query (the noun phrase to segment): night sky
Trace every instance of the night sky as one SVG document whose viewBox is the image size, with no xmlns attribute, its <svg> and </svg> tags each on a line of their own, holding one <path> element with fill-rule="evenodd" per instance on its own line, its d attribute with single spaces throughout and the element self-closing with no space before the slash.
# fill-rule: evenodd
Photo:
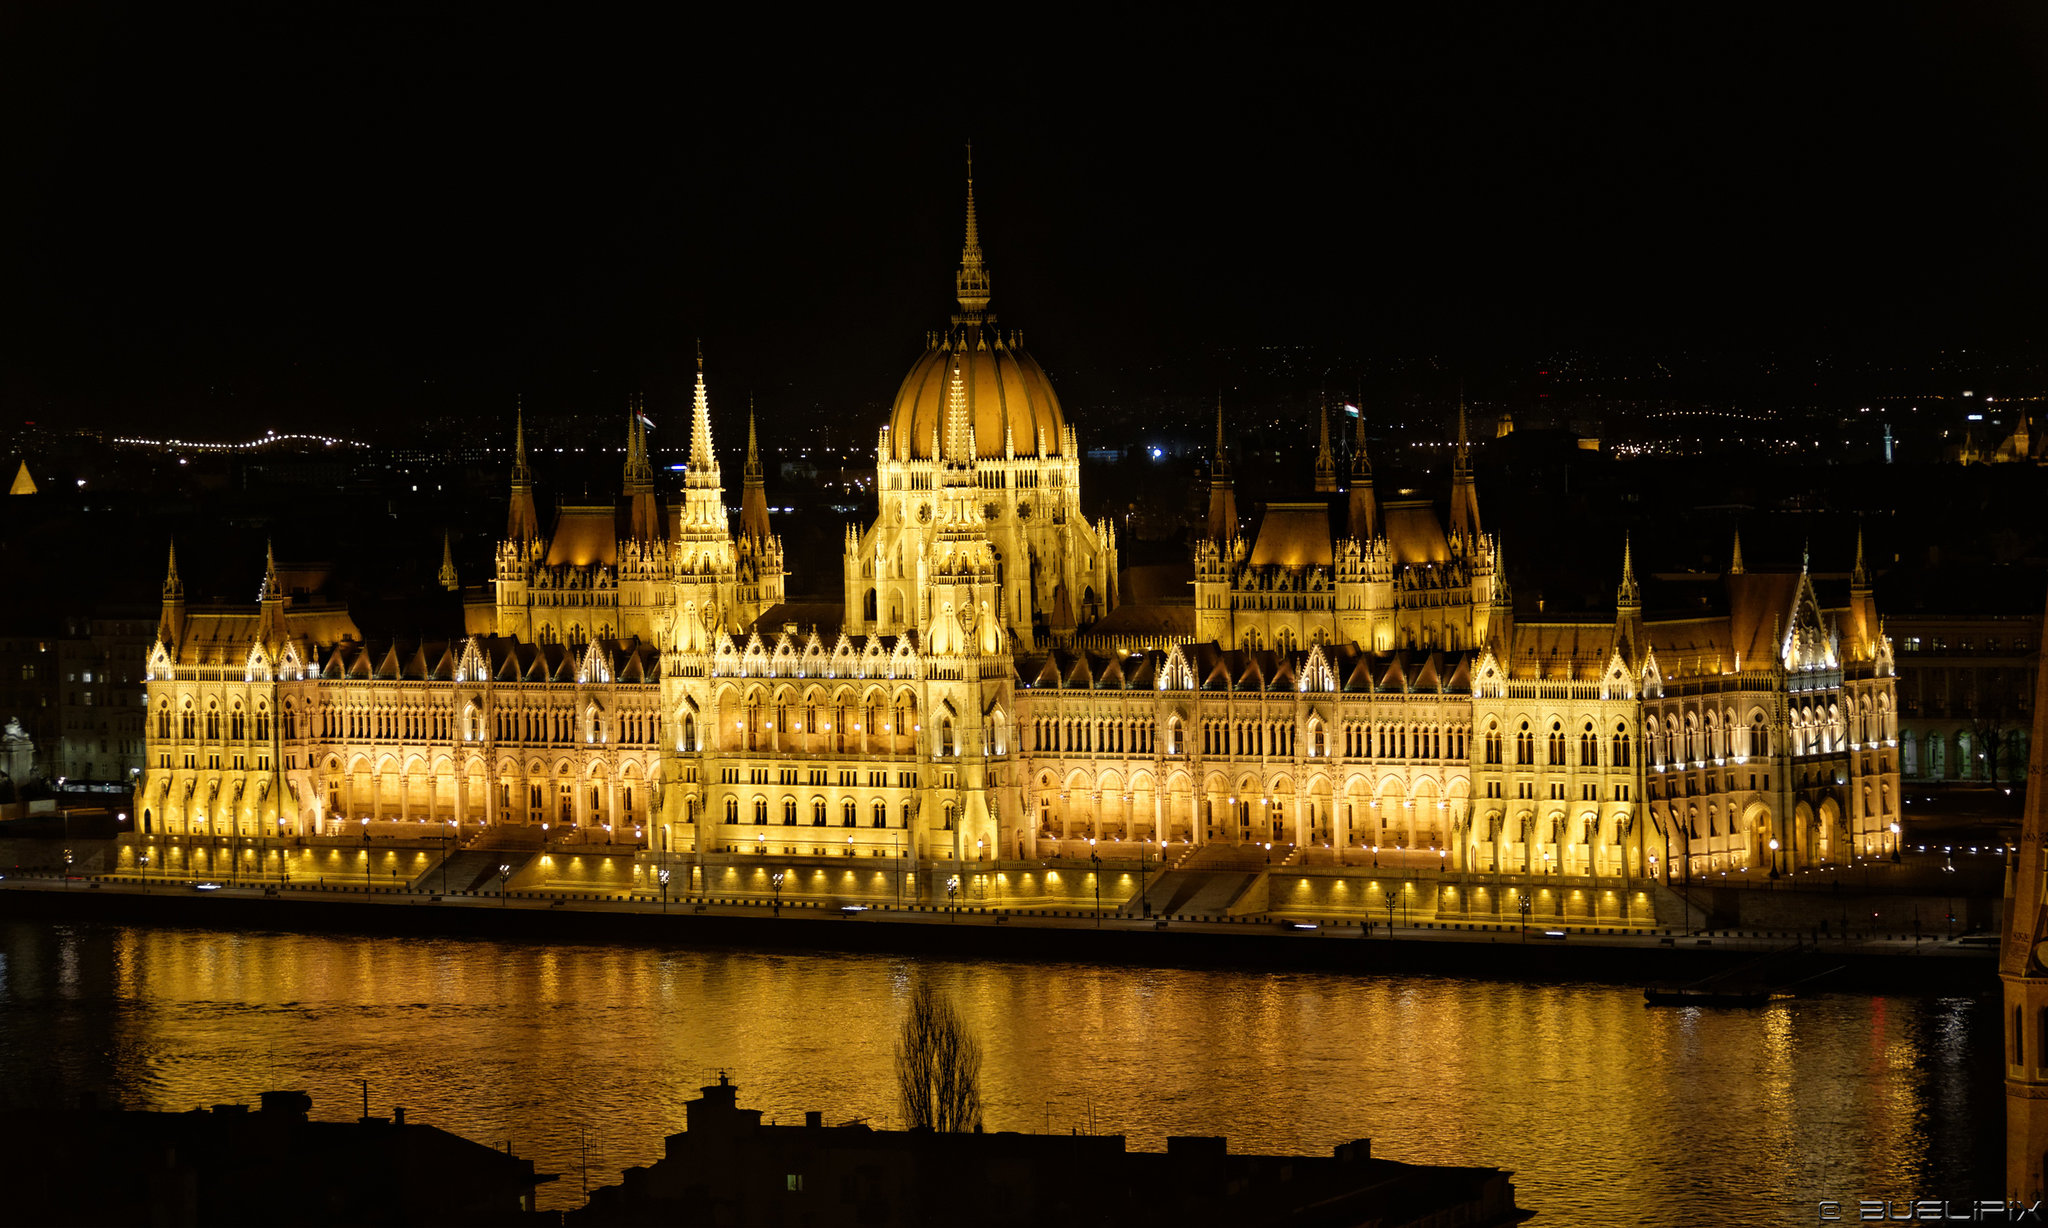
<svg viewBox="0 0 2048 1228">
<path fill-rule="evenodd" d="M 929 328 L 944 324 L 960 239 L 962 144 L 971 137 L 997 312 L 1054 371 L 1164 368 L 1193 391 L 1220 382 L 1216 348 L 1324 342 L 1387 355 L 1740 348 L 1921 353 L 1952 345 L 2027 350 L 2043 333 L 2047 15 L 2032 4 L 1840 9 L 1802 17 L 1718 9 L 1539 26 L 1529 16 L 1419 28 L 1075 24 L 1012 10 L 996 25 L 811 27 L 792 9 L 785 28 L 538 22 L 327 5 L 295 10 L 0 6 L 0 416 L 162 427 L 223 437 L 248 428 L 387 424 L 507 405 L 610 409 L 641 388 L 658 410 L 681 395 L 699 334 L 726 397 L 754 388 L 770 410 L 867 409 L 886 402 Z"/>
</svg>

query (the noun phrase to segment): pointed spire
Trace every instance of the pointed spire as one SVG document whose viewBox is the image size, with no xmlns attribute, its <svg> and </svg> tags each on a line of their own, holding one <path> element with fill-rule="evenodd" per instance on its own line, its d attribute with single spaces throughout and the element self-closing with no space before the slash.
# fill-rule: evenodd
<svg viewBox="0 0 2048 1228">
<path fill-rule="evenodd" d="M 1450 529 L 1453 534 L 1461 536 L 1469 543 L 1480 537 L 1482 530 L 1476 499 L 1476 489 L 1469 461 L 1466 406 L 1461 380 L 1459 393 L 1456 444 L 1453 463 Z"/>
<path fill-rule="evenodd" d="M 1633 572 L 1632 561 L 1632 541 L 1630 536 L 1625 533 L 1623 571 L 1617 594 L 1617 606 L 1634 607 L 1641 605 L 1639 588 Z"/>
<path fill-rule="evenodd" d="M 506 540 L 524 543 L 539 539 L 538 517 L 534 502 L 532 473 L 528 465 L 523 427 L 523 398 L 515 397 L 515 435 Z"/>
<path fill-rule="evenodd" d="M 1803 578 L 1808 573 L 1810 565 L 1810 537 L 1802 539 L 1802 558 L 1801 573 Z"/>
<path fill-rule="evenodd" d="M 449 533 L 444 530 L 444 553 L 438 577 L 439 582 L 445 590 L 456 591 L 460 587 L 457 573 L 452 558 L 452 541 Z"/>
<path fill-rule="evenodd" d="M 1851 575 L 1851 587 L 1864 588 L 1870 587 L 1870 578 L 1867 572 L 1863 529 L 1859 518 L 1857 530 L 1855 563 Z"/>
<path fill-rule="evenodd" d="M 1372 472 L 1367 443 L 1366 432 L 1361 403 L 1357 416 L 1354 452 L 1352 467 L 1355 476 L 1363 476 L 1369 480 Z"/>
<path fill-rule="evenodd" d="M 647 452 L 643 421 L 644 407 L 644 395 L 629 400 L 629 426 L 626 459 L 624 469 L 624 483 L 627 494 L 637 495 L 651 490 L 654 476 Z"/>
<path fill-rule="evenodd" d="M 1334 493 L 1337 489 L 1336 466 L 1331 442 L 1327 401 L 1326 395 L 1322 401 L 1319 417 L 1319 444 L 1314 468 L 1315 488 L 1318 493 Z"/>
<path fill-rule="evenodd" d="M 274 549 L 271 541 L 266 538 L 266 561 L 264 578 L 258 600 L 281 600 L 283 595 L 274 556 Z"/>
<path fill-rule="evenodd" d="M 1734 529 L 1732 558 L 1728 571 L 1729 575 L 1742 575 L 1745 570 L 1739 526 Z"/>
<path fill-rule="evenodd" d="M 1469 445 L 1467 421 L 1467 409 L 1462 380 L 1459 389 L 1455 462 L 1461 469 L 1469 466 Z"/>
<path fill-rule="evenodd" d="M 162 592 L 166 600 L 183 599 L 183 586 L 178 571 L 175 552 L 175 539 L 170 542 L 167 575 Z"/>
<path fill-rule="evenodd" d="M 694 475 L 699 473 L 710 474 L 716 471 L 702 348 L 700 338 L 697 353 L 698 369 L 694 395 L 689 470 Z"/>
<path fill-rule="evenodd" d="M 978 222 L 973 190 L 972 147 L 969 141 L 967 149 L 966 221 L 961 264 L 956 276 L 956 291 L 964 323 L 979 323 L 990 299 L 990 278 L 985 265 L 979 239 Z"/>
<path fill-rule="evenodd" d="M 743 469 L 743 477 L 751 482 L 761 480 L 762 471 L 759 459 L 754 395 L 750 392 L 749 401 L 748 434 L 745 463 Z"/>
</svg>

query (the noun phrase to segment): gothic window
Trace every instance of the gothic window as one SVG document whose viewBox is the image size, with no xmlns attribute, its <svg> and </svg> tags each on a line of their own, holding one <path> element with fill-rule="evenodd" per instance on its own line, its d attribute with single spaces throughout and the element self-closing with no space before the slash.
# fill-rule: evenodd
<svg viewBox="0 0 2048 1228">
<path fill-rule="evenodd" d="M 886 803 L 878 800 L 873 805 L 872 826 L 878 828 L 886 827 L 887 810 Z"/>
<path fill-rule="evenodd" d="M 1485 762 L 1490 765 L 1498 765 L 1502 764 L 1503 742 L 1502 735 L 1497 726 L 1490 724 L 1485 739 Z"/>
<path fill-rule="evenodd" d="M 755 825 L 766 825 L 768 816 L 768 806 L 765 798 L 756 798 L 753 807 Z"/>
<path fill-rule="evenodd" d="M 738 821 L 738 802 L 736 798 L 727 798 L 725 804 L 725 822 L 735 825 Z"/>
<path fill-rule="evenodd" d="M 1769 754 L 1768 738 L 1762 713 L 1758 713 L 1753 716 L 1751 725 L 1749 751 L 1751 755 L 1761 756 Z"/>
<path fill-rule="evenodd" d="M 168 740 L 170 736 L 171 725 L 168 705 L 160 705 L 157 721 L 157 735 L 159 739 Z"/>
<path fill-rule="evenodd" d="M 220 735 L 219 713 L 210 706 L 205 716 L 206 736 L 208 740 L 217 740 Z"/>
<path fill-rule="evenodd" d="M 1178 718 L 1173 718 L 1169 724 L 1166 754 L 1171 755 L 1180 755 L 1182 751 L 1182 741 L 1183 731 L 1181 723 Z"/>
<path fill-rule="evenodd" d="M 681 727 L 680 750 L 686 752 L 696 750 L 696 724 L 693 714 L 685 713 Z"/>
<path fill-rule="evenodd" d="M 1630 751 L 1631 743 L 1625 723 L 1618 723 L 1612 741 L 1612 767 L 1629 767 L 1631 760 Z"/>
<path fill-rule="evenodd" d="M 826 804 L 823 798 L 814 799 L 812 825 L 816 827 L 822 827 L 826 825 Z"/>
<path fill-rule="evenodd" d="M 907 829 L 911 824 L 913 813 L 913 804 L 909 802 L 903 802 L 901 809 L 901 827 Z"/>
<path fill-rule="evenodd" d="M 850 828 L 856 826 L 857 816 L 857 810 L 856 803 L 849 798 L 842 803 L 842 826 Z"/>
<path fill-rule="evenodd" d="M 1311 753 L 1313 757 L 1323 757 L 1325 753 L 1325 729 L 1319 722 L 1313 726 Z"/>
<path fill-rule="evenodd" d="M 1592 724 L 1589 720 L 1584 728 L 1580 741 L 1580 767 L 1598 767 L 1598 740 Z"/>
<path fill-rule="evenodd" d="M 1548 740 L 1548 762 L 1550 766 L 1564 766 L 1566 761 L 1565 740 L 1561 722 L 1554 722 Z"/>
<path fill-rule="evenodd" d="M 956 753 L 954 744 L 953 725 L 950 718 L 946 718 L 941 721 L 940 734 L 939 756 L 951 756 Z"/>
<path fill-rule="evenodd" d="M 950 831 L 954 829 L 955 807 L 952 802 L 947 802 L 944 807 L 943 813 L 944 823 L 944 830 Z"/>
<path fill-rule="evenodd" d="M 783 805 L 783 825 L 788 826 L 793 826 L 797 824 L 798 810 L 797 803 L 794 798 L 785 798 Z"/>
<path fill-rule="evenodd" d="M 1527 721 L 1522 721 L 1517 736 L 1517 765 L 1534 765 L 1534 749 L 1533 734 Z"/>
</svg>

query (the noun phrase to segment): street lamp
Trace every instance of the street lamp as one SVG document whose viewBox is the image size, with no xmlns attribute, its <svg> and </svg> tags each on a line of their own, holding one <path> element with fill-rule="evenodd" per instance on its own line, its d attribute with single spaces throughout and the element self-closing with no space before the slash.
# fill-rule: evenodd
<svg viewBox="0 0 2048 1228">
<path fill-rule="evenodd" d="M 1101 923 L 1101 890 L 1100 871 L 1101 859 L 1095 848 L 1096 842 L 1095 838 L 1090 838 L 1088 842 L 1091 849 L 1090 857 L 1092 868 L 1092 877 L 1094 881 L 1095 907 L 1095 917 L 1098 929 Z"/>
<path fill-rule="evenodd" d="M 509 877 L 512 867 L 509 863 L 501 863 L 498 870 L 501 881 L 500 895 L 501 899 L 501 907 L 505 906 L 508 896 Z"/>
<path fill-rule="evenodd" d="M 779 898 L 785 877 L 785 872 L 778 870 L 771 877 L 771 882 L 774 894 L 774 915 L 779 916 Z"/>
<path fill-rule="evenodd" d="M 1524 891 L 1518 894 L 1518 908 L 1522 921 L 1522 941 L 1526 944 L 1529 920 L 1532 909 L 1532 901 L 1528 893 Z"/>
<path fill-rule="evenodd" d="M 665 867 L 658 870 L 657 875 L 661 887 L 663 910 L 666 913 L 668 898 L 668 887 L 670 879 L 670 870 Z"/>
<path fill-rule="evenodd" d="M 1901 829 L 1900 824 L 1895 821 L 1889 825 L 1893 845 L 1892 856 L 1893 864 L 1900 864 L 1902 860 L 1898 839 Z"/>
<path fill-rule="evenodd" d="M 949 908 L 949 921 L 957 918 L 957 909 L 953 908 L 955 898 L 959 889 L 960 880 L 957 874 L 949 877 L 946 885 L 948 894 Z"/>
</svg>

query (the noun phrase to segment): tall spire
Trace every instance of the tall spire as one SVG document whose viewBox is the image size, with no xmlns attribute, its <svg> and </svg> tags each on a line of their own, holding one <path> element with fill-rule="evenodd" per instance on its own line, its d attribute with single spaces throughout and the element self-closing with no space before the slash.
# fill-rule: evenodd
<svg viewBox="0 0 2048 1228">
<path fill-rule="evenodd" d="M 523 428 L 523 400 L 515 398 L 515 439 L 506 537 L 508 541 L 521 543 L 537 540 L 540 536 L 537 511 L 534 503 L 532 474 L 528 465 Z"/>
<path fill-rule="evenodd" d="M 512 479 L 514 483 L 530 483 L 532 479 L 528 463 L 523 430 L 523 397 L 515 395 L 515 437 Z"/>
<path fill-rule="evenodd" d="M 455 591 L 460 588 L 459 579 L 452 558 L 452 541 L 449 533 L 444 530 L 444 554 L 437 580 L 445 590 Z"/>
<path fill-rule="evenodd" d="M 1237 513 L 1234 492 L 1234 483 L 1230 475 L 1226 460 L 1222 397 L 1219 390 L 1217 410 L 1217 434 L 1210 486 L 1210 505 L 1207 530 L 1208 537 L 1224 549 L 1227 563 L 1230 544 L 1238 535 Z"/>
<path fill-rule="evenodd" d="M 1732 556 L 1728 574 L 1733 575 L 1742 575 L 1745 570 L 1739 526 L 1734 529 Z"/>
<path fill-rule="evenodd" d="M 713 445 L 701 338 L 697 347 L 697 377 L 694 394 L 689 470 L 693 477 L 700 473 L 709 474 L 715 473 L 717 468 Z"/>
<path fill-rule="evenodd" d="M 750 392 L 749 401 L 748 436 L 743 476 L 748 479 L 759 479 L 762 475 L 758 452 L 758 446 L 754 397 Z"/>
<path fill-rule="evenodd" d="M 275 561 L 273 543 L 266 538 L 266 558 L 265 573 L 258 600 L 269 601 L 282 600 L 283 593 Z"/>
<path fill-rule="evenodd" d="M 1315 490 L 1319 493 L 1334 493 L 1337 489 L 1337 470 L 1331 442 L 1327 397 L 1325 396 L 1321 405 L 1319 417 L 1319 444 L 1314 468 Z"/>
<path fill-rule="evenodd" d="M 1461 381 L 1459 394 L 1456 442 L 1453 465 L 1450 526 L 1453 535 L 1462 535 L 1468 542 L 1478 539 L 1482 532 L 1476 499 L 1476 489 L 1470 464 L 1465 399 Z"/>
<path fill-rule="evenodd" d="M 741 508 L 740 537 L 758 547 L 765 545 L 770 536 L 763 470 L 759 460 L 754 401 L 750 394 L 749 401 L 748 434 L 746 457 L 743 473 L 743 495 Z"/>
<path fill-rule="evenodd" d="M 1361 543 L 1368 543 L 1377 537 L 1377 509 L 1371 466 L 1367 449 L 1362 407 L 1359 411 L 1349 492 L 1348 527 L 1350 537 Z"/>
<path fill-rule="evenodd" d="M 162 593 L 165 600 L 183 599 L 183 584 L 178 572 L 175 551 L 175 539 L 170 542 L 167 574 Z"/>
<path fill-rule="evenodd" d="M 624 476 L 625 491 L 631 496 L 651 490 L 654 477 L 650 460 L 647 454 L 645 433 L 643 424 L 644 396 L 629 401 L 629 426 Z"/>
<path fill-rule="evenodd" d="M 1632 560 L 1632 543 L 1629 535 L 1625 534 L 1623 571 L 1617 594 L 1617 606 L 1638 607 L 1641 603 L 1639 588 L 1633 573 Z"/>
<path fill-rule="evenodd" d="M 1855 561 L 1850 580 L 1852 587 L 1861 588 L 1870 588 L 1870 580 L 1866 565 L 1863 529 L 1859 519 L 1857 530 Z"/>
<path fill-rule="evenodd" d="M 1362 475 L 1369 479 L 1372 471 L 1367 446 L 1366 429 L 1363 418 L 1363 409 L 1361 404 L 1357 416 L 1354 451 L 1352 469 L 1354 475 Z"/>
<path fill-rule="evenodd" d="M 960 268 L 956 275 L 956 292 L 964 323 L 980 323 L 988 305 L 991 290 L 989 273 L 985 265 L 979 239 L 978 223 L 973 190 L 972 147 L 969 141 L 967 148 L 967 173 L 965 234 Z"/>
</svg>

